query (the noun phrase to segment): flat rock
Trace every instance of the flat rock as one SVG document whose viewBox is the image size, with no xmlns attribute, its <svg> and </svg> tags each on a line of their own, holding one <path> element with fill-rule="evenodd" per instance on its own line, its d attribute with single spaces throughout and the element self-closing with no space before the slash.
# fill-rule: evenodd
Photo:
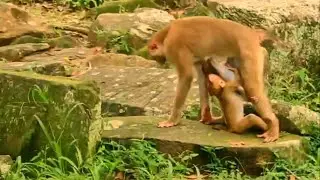
<svg viewBox="0 0 320 180">
<path fill-rule="evenodd" d="M 97 18 L 92 24 L 89 31 L 88 36 L 89 41 L 94 45 L 105 46 L 106 42 L 110 41 L 110 38 L 115 37 L 123 34 L 120 33 L 129 33 L 131 37 L 129 41 L 130 45 L 136 49 L 142 48 L 149 39 L 154 32 L 154 31 L 161 28 L 174 19 L 168 12 L 156 9 L 150 8 L 139 8 L 133 13 L 123 13 L 119 14 L 115 13 L 108 13 L 100 14 Z"/>
<path fill-rule="evenodd" d="M 41 36 L 45 34 L 48 34 L 53 33 L 47 29 L 49 28 L 41 23 L 38 19 L 36 20 L 32 17 L 25 11 L 14 5 L 10 3 L 8 3 L 0 2 L 0 20 L 1 24 L 0 29 L 0 46 L 7 45 L 11 43 L 14 39 L 23 35 L 28 35 Z"/>
<path fill-rule="evenodd" d="M 230 156 L 238 159 L 244 168 L 245 171 L 250 174 L 255 174 L 260 172 L 262 167 L 261 163 L 270 162 L 274 161 L 274 156 L 273 151 L 276 151 L 280 157 L 303 162 L 303 157 L 300 151 L 305 149 L 304 138 L 292 134 L 282 133 L 280 138 L 278 141 L 270 143 L 263 143 L 261 139 L 256 137 L 255 134 L 247 133 L 240 135 L 231 133 L 224 131 L 213 130 L 211 126 L 205 125 L 197 121 L 185 120 L 178 126 L 169 128 L 157 128 L 156 123 L 163 119 L 155 117 L 141 116 L 134 116 L 130 117 L 118 117 L 106 118 L 104 121 L 104 130 L 101 137 L 105 140 L 117 140 L 124 141 L 130 139 L 142 139 L 156 141 L 156 147 L 162 152 L 176 155 L 184 151 L 189 150 L 194 151 L 199 153 L 201 147 L 206 146 L 222 149 L 216 151 L 219 158 Z M 207 159 L 205 155 L 201 154 L 203 162 Z"/>
<path fill-rule="evenodd" d="M 177 76 L 174 69 L 168 69 L 152 68 L 152 61 L 140 59 L 128 59 L 128 61 L 117 61 L 117 58 L 114 58 L 115 62 L 108 60 L 107 56 L 114 56 L 111 54 L 105 55 L 101 54 L 90 58 L 93 68 L 85 73 L 75 78 L 87 80 L 94 80 L 100 85 L 102 98 L 102 113 L 107 116 L 132 116 L 141 115 L 166 116 L 170 113 L 175 95 L 177 82 Z M 295 134 L 302 134 L 309 135 L 312 131 L 312 126 L 320 124 L 320 114 L 309 109 L 303 106 L 294 105 L 285 102 L 272 100 L 272 107 L 280 121 L 280 129 L 284 131 Z M 199 93 L 197 80 L 195 75 L 195 77 L 190 90 L 183 110 L 191 110 L 193 105 L 199 105 Z M 251 103 L 246 103 L 245 110 L 245 114 L 256 113 Z M 213 113 L 217 113 L 213 108 Z M 217 103 L 212 101 L 213 104 Z"/>
<path fill-rule="evenodd" d="M 20 44 L 4 46 L 0 47 L 0 59 L 3 59 L 7 61 L 19 61 L 24 57 L 33 53 L 40 51 L 48 50 L 50 47 L 51 46 L 47 43 L 26 43 L 24 44 Z"/>
<path fill-rule="evenodd" d="M 240 0 L 242 1 L 236 0 L 207 0 L 207 3 L 210 8 L 216 10 L 218 3 L 228 8 L 233 8 L 250 11 L 257 14 L 262 16 L 262 17 L 266 18 L 266 22 L 271 24 L 274 23 L 281 23 L 290 21 L 301 20 L 305 18 L 311 19 L 315 21 L 319 21 L 320 19 L 319 12 L 319 8 L 320 4 L 318 0 Z M 241 14 L 246 12 L 241 12 L 224 10 L 226 14 L 230 13 L 229 15 L 233 14 L 239 18 L 240 18 Z M 250 16 L 250 12 L 247 12 L 247 15 Z"/>
<path fill-rule="evenodd" d="M 149 115 L 161 115 L 168 114 L 173 103 L 177 81 L 177 76 L 174 69 L 146 68 L 141 67 L 109 66 L 95 68 L 80 76 L 77 78 L 88 80 L 93 80 L 99 83 L 101 88 L 102 98 L 103 103 L 102 108 L 102 112 L 111 114 L 112 115 L 140 115 L 144 114 Z M 198 86 L 195 78 L 188 96 L 186 103 L 187 107 L 199 102 L 198 95 Z"/>
</svg>

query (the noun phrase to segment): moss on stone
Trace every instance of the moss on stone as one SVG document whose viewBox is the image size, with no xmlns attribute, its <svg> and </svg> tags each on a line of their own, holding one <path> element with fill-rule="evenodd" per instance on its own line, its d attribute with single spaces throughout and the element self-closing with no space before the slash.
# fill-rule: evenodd
<svg viewBox="0 0 320 180">
<path fill-rule="evenodd" d="M 227 19 L 244 24 L 251 27 L 255 26 L 256 27 L 262 27 L 266 23 L 266 19 L 262 16 L 258 14 L 253 11 L 238 8 L 234 7 L 227 7 L 221 4 L 217 3 L 210 3 L 209 7 L 204 6 L 203 4 L 199 2 L 193 8 L 189 8 L 184 12 L 183 16 L 213 16 L 219 18 Z"/>
<path fill-rule="evenodd" d="M 134 51 L 134 53 L 132 54 L 140 56 L 146 59 L 151 59 L 151 56 L 149 55 L 147 46 L 145 46 L 143 47 L 138 50 Z"/>
<path fill-rule="evenodd" d="M 28 35 L 24 35 L 26 36 L 22 36 L 14 40 L 11 44 L 12 45 L 18 44 L 33 43 L 41 43 L 46 41 L 42 38 L 32 36 Z"/>
<path fill-rule="evenodd" d="M 76 40 L 74 39 L 70 36 L 62 36 L 60 37 L 48 40 L 48 44 L 49 43 L 51 47 L 66 48 L 72 48 L 76 46 L 77 44 Z"/>
<path fill-rule="evenodd" d="M 36 117 L 43 122 L 49 134 L 53 134 L 56 139 L 52 137 L 55 141 L 60 136 L 60 142 L 65 154 L 73 159 L 75 150 L 71 143 L 76 138 L 76 143 L 85 157 L 89 155 L 94 149 L 94 144 L 99 138 L 102 123 L 100 118 L 101 112 L 101 103 L 99 95 L 99 89 L 96 83 L 76 81 L 61 77 L 54 77 L 36 74 L 31 72 L 13 72 L 0 70 L 0 82 L 2 85 L 0 88 L 0 104 L 2 108 L 0 111 L 0 129 L 2 133 L 0 137 L 0 143 L 4 145 L 1 149 L 0 153 L 9 154 L 15 157 L 21 154 L 22 149 L 24 154 L 30 155 L 30 153 L 38 150 L 48 144 L 48 140 L 43 132 L 37 124 Z M 100 129 L 98 128 L 100 122 Z"/>
<path fill-rule="evenodd" d="M 156 143 L 156 147 L 159 151 L 173 155 L 173 156 L 178 155 L 188 150 L 199 154 L 199 165 L 208 164 L 208 154 L 202 151 L 203 148 L 217 149 L 216 154 L 218 158 L 222 158 L 231 157 L 236 158 L 248 174 L 257 174 L 261 173 L 262 169 L 265 165 L 275 160 L 275 153 L 277 153 L 279 157 L 302 163 L 305 159 L 304 150 L 308 149 L 307 139 L 294 135 L 286 133 L 281 133 L 281 137 L 278 141 L 270 143 L 263 143 L 261 138 L 257 138 L 255 134 L 251 133 L 237 134 L 221 131 L 213 130 L 211 126 L 204 125 L 196 121 L 183 120 L 181 124 L 171 128 L 169 132 L 166 128 L 158 128 L 156 124 L 164 119 L 158 117 L 144 116 L 134 116 L 130 117 L 112 117 L 104 119 L 104 130 L 102 134 L 103 140 L 117 140 L 123 142 L 127 142 L 131 139 L 142 139 L 154 141 Z"/>
<path fill-rule="evenodd" d="M 152 0 L 123 0 L 119 1 L 110 1 L 106 2 L 101 6 L 96 8 L 96 16 L 100 15 L 98 14 L 109 13 L 113 13 L 128 12 L 132 12 L 137 8 L 147 7 L 152 8 L 159 8 L 159 6 Z"/>
</svg>

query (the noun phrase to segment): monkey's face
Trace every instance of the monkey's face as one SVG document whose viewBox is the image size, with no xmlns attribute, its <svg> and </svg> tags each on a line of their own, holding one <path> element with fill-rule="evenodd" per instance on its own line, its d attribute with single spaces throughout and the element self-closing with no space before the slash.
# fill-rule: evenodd
<svg viewBox="0 0 320 180">
<path fill-rule="evenodd" d="M 221 93 L 222 90 L 225 85 L 225 81 L 217 75 L 213 74 L 209 74 L 208 76 L 208 80 L 207 85 L 209 94 L 212 96 L 214 95 L 217 96 Z"/>
</svg>

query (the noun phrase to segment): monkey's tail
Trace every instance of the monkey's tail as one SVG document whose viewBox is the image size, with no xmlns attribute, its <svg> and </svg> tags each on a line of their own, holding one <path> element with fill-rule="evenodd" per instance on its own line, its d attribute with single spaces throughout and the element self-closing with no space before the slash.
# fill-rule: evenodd
<svg viewBox="0 0 320 180">
<path fill-rule="evenodd" d="M 276 45 L 281 47 L 284 48 L 288 47 L 282 40 L 269 32 L 265 31 L 267 30 L 259 29 L 255 29 L 255 30 L 258 35 L 260 40 L 260 44 L 266 44 L 275 43 Z"/>
</svg>

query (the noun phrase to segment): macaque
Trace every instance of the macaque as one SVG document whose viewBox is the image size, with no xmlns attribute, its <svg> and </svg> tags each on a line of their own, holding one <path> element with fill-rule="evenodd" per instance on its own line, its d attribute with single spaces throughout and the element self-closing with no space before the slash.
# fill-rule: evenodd
<svg viewBox="0 0 320 180">
<path fill-rule="evenodd" d="M 159 31 L 152 37 L 148 43 L 148 51 L 151 56 L 163 56 L 174 64 L 176 68 L 178 76 L 178 80 L 177 89 L 171 114 L 168 120 L 159 123 L 157 127 L 169 127 L 174 126 L 180 123 L 182 110 L 193 79 L 193 67 L 195 67 L 198 77 L 201 112 L 201 121 L 211 121 L 212 118 L 209 106 L 209 100 L 205 77 L 202 71 L 201 64 L 205 57 L 215 56 L 226 57 L 234 57 L 239 63 L 239 68 L 240 80 L 246 95 L 253 104 L 260 117 L 268 124 L 268 130 L 262 134 L 257 136 L 264 138 L 264 142 L 271 142 L 279 139 L 279 121 L 275 115 L 264 89 L 264 80 L 263 76 L 264 66 L 264 56 L 263 49 L 260 44 L 264 39 L 269 38 L 263 31 L 259 31 L 235 22 L 229 20 L 203 16 L 182 18 L 172 21 L 166 27 Z"/>
<path fill-rule="evenodd" d="M 248 129 L 252 127 L 257 127 L 265 131 L 269 128 L 267 125 L 261 118 L 254 114 L 249 114 L 244 117 L 244 104 L 243 93 L 244 95 L 243 89 L 236 80 L 225 81 L 219 76 L 215 74 L 209 74 L 208 76 L 209 82 L 208 86 L 209 94 L 217 97 L 221 105 L 223 112 L 223 118 L 217 119 L 215 123 L 220 123 L 224 122 L 227 127 L 227 131 L 235 133 L 242 133 Z"/>
</svg>

